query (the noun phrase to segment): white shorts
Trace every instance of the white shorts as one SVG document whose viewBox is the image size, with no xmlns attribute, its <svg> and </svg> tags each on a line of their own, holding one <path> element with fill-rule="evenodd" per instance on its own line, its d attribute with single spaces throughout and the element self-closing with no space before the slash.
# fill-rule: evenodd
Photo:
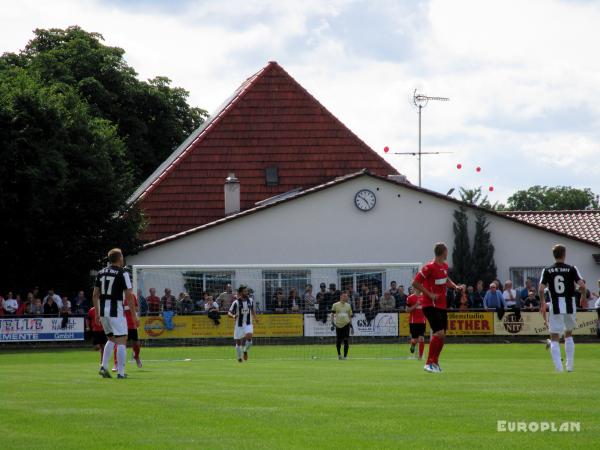
<svg viewBox="0 0 600 450">
<path fill-rule="evenodd" d="M 108 337 L 112 335 L 116 337 L 121 336 L 128 336 L 128 329 L 127 322 L 125 317 L 108 317 L 104 316 L 100 318 L 100 320 L 102 325 L 105 333 Z"/>
<path fill-rule="evenodd" d="M 576 325 L 576 314 L 557 314 L 549 313 L 549 329 L 550 333 L 555 334 L 562 334 L 566 331 L 570 331 L 574 329 Z"/>
<path fill-rule="evenodd" d="M 253 332 L 253 326 L 251 323 L 250 325 L 236 326 L 235 325 L 234 332 L 234 339 L 238 340 L 244 338 L 246 334 L 252 334 Z"/>
</svg>

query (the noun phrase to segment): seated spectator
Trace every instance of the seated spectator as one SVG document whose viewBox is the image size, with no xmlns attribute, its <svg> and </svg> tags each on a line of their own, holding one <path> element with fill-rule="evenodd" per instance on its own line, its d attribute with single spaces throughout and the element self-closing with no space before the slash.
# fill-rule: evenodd
<svg viewBox="0 0 600 450">
<path fill-rule="evenodd" d="M 399 301 L 399 291 L 397 287 L 397 282 L 395 281 L 391 281 L 389 290 L 391 295 L 393 296 L 396 302 L 397 305 Z"/>
<path fill-rule="evenodd" d="M 138 289 L 139 309 L 140 316 L 146 316 L 148 313 L 148 303 L 146 298 L 144 297 L 141 289 Z"/>
<path fill-rule="evenodd" d="M 148 311 L 149 315 L 158 315 L 160 312 L 160 299 L 156 294 L 156 289 L 154 288 L 150 288 L 149 291 L 150 295 L 147 298 L 148 307 Z"/>
<path fill-rule="evenodd" d="M 392 295 L 390 291 L 391 290 L 386 290 L 383 296 L 380 300 L 379 311 L 384 312 L 390 312 L 395 310 L 396 308 L 396 300 Z"/>
<path fill-rule="evenodd" d="M 320 291 L 316 294 L 315 299 L 315 320 L 321 321 L 326 324 L 328 313 L 327 308 L 325 302 L 326 288 L 326 284 L 322 282 L 320 285 Z"/>
<path fill-rule="evenodd" d="M 71 314 L 71 303 L 65 295 L 62 299 L 62 305 L 60 308 L 60 315 L 62 319 L 61 326 L 63 329 L 67 327 L 70 314 Z"/>
<path fill-rule="evenodd" d="M 235 297 L 231 284 L 227 284 L 224 291 L 218 296 L 216 300 L 219 305 L 221 311 L 228 312 L 231 305 Z"/>
<path fill-rule="evenodd" d="M 466 291 L 468 303 L 468 307 L 471 308 L 473 304 L 474 290 L 473 286 L 467 286 L 467 290 Z"/>
<path fill-rule="evenodd" d="M 506 307 L 505 301 L 503 295 L 498 290 L 496 283 L 492 282 L 489 286 L 489 290 L 485 293 L 483 307 L 487 310 L 492 309 L 496 310 L 500 309 L 504 310 Z"/>
<path fill-rule="evenodd" d="M 84 292 L 81 289 L 71 303 L 72 305 L 72 309 L 73 314 L 86 315 L 89 309 L 89 304 Z"/>
<path fill-rule="evenodd" d="M 15 315 L 19 307 L 17 300 L 13 297 L 13 293 L 9 292 L 7 296 L 3 301 L 2 308 L 3 306 L 4 314 L 7 315 Z"/>
<path fill-rule="evenodd" d="M 174 314 L 176 310 L 177 302 L 175 296 L 171 294 L 171 289 L 165 288 L 164 292 L 165 294 L 161 299 L 161 311 L 164 316 L 164 312 L 169 312 Z"/>
<path fill-rule="evenodd" d="M 468 311 L 470 306 L 470 304 L 468 290 L 466 291 L 463 290 L 462 293 L 458 294 L 459 299 L 458 301 L 458 305 L 457 309 L 461 311 Z M 474 289 L 470 285 L 471 290 Z"/>
<path fill-rule="evenodd" d="M 21 316 L 25 314 L 25 312 L 27 305 L 26 300 L 25 303 L 22 299 L 20 294 L 17 294 L 16 298 L 18 306 L 16 313 L 17 316 Z"/>
<path fill-rule="evenodd" d="M 59 313 L 59 308 L 56 302 L 55 301 L 54 295 L 50 295 L 46 297 L 46 301 L 44 305 L 43 306 L 43 314 L 47 316 L 57 316 Z"/>
<path fill-rule="evenodd" d="M 32 304 L 30 315 L 40 316 L 44 314 L 44 305 L 42 304 L 42 300 L 39 298 L 35 298 L 33 301 L 33 306 Z"/>
<path fill-rule="evenodd" d="M 314 295 L 313 294 L 313 287 L 311 284 L 307 284 L 305 288 L 305 293 L 304 291 L 303 298 L 304 310 L 306 311 L 313 312 L 315 309 L 316 299 Z"/>
<path fill-rule="evenodd" d="M 288 304 L 284 296 L 282 288 L 278 288 L 274 296 L 273 303 L 273 308 L 275 313 L 284 313 L 288 312 L 289 305 Z"/>
<path fill-rule="evenodd" d="M 43 301 L 44 305 L 47 303 L 49 298 L 53 298 L 54 303 L 56 304 L 59 309 L 62 307 L 62 300 L 60 296 L 56 294 L 54 289 L 52 287 L 48 292 L 46 296 Z"/>
<path fill-rule="evenodd" d="M 181 301 L 179 302 L 178 307 L 179 313 L 183 315 L 187 315 L 192 313 L 194 308 L 192 300 L 189 294 L 190 293 L 184 292 Z"/>
<path fill-rule="evenodd" d="M 515 289 L 513 289 L 512 280 L 506 280 L 504 286 L 503 297 L 505 301 L 506 307 L 512 309 L 520 307 L 520 303 Z"/>
<path fill-rule="evenodd" d="M 535 290 L 535 289 L 531 288 L 528 292 L 528 296 L 524 299 L 523 303 L 523 307 L 524 309 L 533 310 L 537 310 L 539 307 L 539 299 Z"/>
<path fill-rule="evenodd" d="M 34 297 L 32 292 L 28 292 L 25 302 L 23 302 L 23 314 L 27 315 L 31 315 L 34 302 Z"/>
<path fill-rule="evenodd" d="M 406 304 L 408 296 L 405 292 L 405 288 L 404 285 L 399 285 L 398 290 L 398 292 L 396 298 L 396 308 L 399 309 L 403 310 L 406 308 Z"/>
<path fill-rule="evenodd" d="M 303 310 L 304 308 L 302 300 L 298 294 L 296 288 L 292 287 L 289 292 L 288 297 L 288 304 L 291 312 L 299 312 Z"/>
<path fill-rule="evenodd" d="M 472 302 L 471 307 L 473 308 L 480 309 L 484 307 L 484 299 L 485 293 L 483 285 L 484 285 L 483 280 L 478 280 L 476 284 L 476 288 L 473 293 L 472 298 Z"/>
<path fill-rule="evenodd" d="M 521 302 L 522 307 L 524 306 L 525 302 L 525 301 L 529 295 L 529 290 L 534 289 L 532 280 L 528 277 L 525 283 L 525 287 L 519 290 L 518 295 L 518 296 L 521 301 L 520 304 Z"/>
<path fill-rule="evenodd" d="M 453 289 L 447 288 L 446 291 L 446 300 L 447 308 L 450 309 L 456 309 L 457 305 L 455 304 L 460 300 L 457 298 L 455 298 L 455 292 Z"/>
<path fill-rule="evenodd" d="M 215 325 L 220 325 L 220 320 L 219 305 L 215 300 L 214 302 L 213 296 L 208 293 L 204 293 L 204 310 L 207 314 L 209 318 L 213 321 Z"/>
</svg>

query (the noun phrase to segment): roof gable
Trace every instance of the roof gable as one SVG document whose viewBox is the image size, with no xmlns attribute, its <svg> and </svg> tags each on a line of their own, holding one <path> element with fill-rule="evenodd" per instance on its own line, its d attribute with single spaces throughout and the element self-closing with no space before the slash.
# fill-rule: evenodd
<svg viewBox="0 0 600 450">
<path fill-rule="evenodd" d="M 372 173 L 384 176 L 399 173 L 346 127 L 275 62 L 271 62 L 243 83 L 230 99 L 180 146 L 131 196 L 130 202 L 138 202 L 149 220 L 149 226 L 143 237 L 146 240 L 156 240 L 224 217 L 224 203 L 223 184 L 228 173 L 233 172 L 240 181 L 242 210 L 253 208 L 257 202 L 301 187 L 306 189 L 367 167 Z M 265 168 L 276 165 L 280 183 L 275 186 L 266 186 Z"/>
</svg>

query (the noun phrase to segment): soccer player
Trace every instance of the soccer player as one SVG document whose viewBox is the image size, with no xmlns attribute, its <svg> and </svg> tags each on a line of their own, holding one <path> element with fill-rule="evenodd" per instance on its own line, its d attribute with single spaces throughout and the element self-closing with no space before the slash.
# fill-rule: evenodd
<svg viewBox="0 0 600 450">
<path fill-rule="evenodd" d="M 551 336 L 550 350 L 556 371 L 563 372 L 559 339 L 563 332 L 565 336 L 566 370 L 573 372 L 575 347 L 572 332 L 576 324 L 576 315 L 575 294 L 577 285 L 580 293 L 580 304 L 582 308 L 586 308 L 586 285 L 576 267 L 565 263 L 566 253 L 566 248 L 560 244 L 553 247 L 552 252 L 555 260 L 554 264 L 543 269 L 539 286 L 540 299 L 544 299 L 544 294 L 546 287 L 550 298 L 549 307 L 549 322 L 547 312 L 547 306 L 545 301 L 540 301 L 540 311 L 546 325 L 549 329 Z"/>
<path fill-rule="evenodd" d="M 349 347 L 349 338 L 352 315 L 352 310 L 350 305 L 348 302 L 349 296 L 347 291 L 343 291 L 340 296 L 340 300 L 332 305 L 331 322 L 335 325 L 336 335 L 336 347 L 339 360 L 342 360 L 341 351 L 341 343 L 344 342 L 344 354 L 343 359 L 346 360 L 347 358 Z"/>
<path fill-rule="evenodd" d="M 134 305 L 132 298 L 133 294 L 131 281 L 128 273 L 123 270 L 124 258 L 120 249 L 114 248 L 108 252 L 109 265 L 99 271 L 96 277 L 93 293 L 93 303 L 97 313 L 95 319 L 96 324 L 101 323 L 108 340 L 105 346 L 99 373 L 103 378 L 111 378 L 110 372 L 106 369 L 115 345 L 117 345 L 118 363 L 118 379 L 126 378 L 125 369 L 127 331 L 127 323 L 125 318 L 123 305 L 124 295 L 129 305 Z M 133 315 L 132 319 L 137 327 L 137 317 Z"/>
<path fill-rule="evenodd" d="M 419 345 L 419 354 L 418 359 L 421 360 L 424 352 L 424 338 L 426 327 L 426 320 L 422 308 L 422 293 L 415 289 L 413 293 L 408 296 L 406 303 L 406 310 L 410 313 L 409 322 L 411 337 L 411 343 L 410 352 L 414 354 L 417 341 Z"/>
<path fill-rule="evenodd" d="M 447 325 L 446 292 L 447 288 L 462 291 L 463 287 L 455 284 L 448 276 L 448 266 L 447 262 L 448 250 L 445 243 L 439 242 L 434 245 L 434 259 L 422 267 L 415 277 L 412 284 L 413 288 L 423 293 L 421 304 L 423 312 L 429 324 L 433 334 L 430 341 L 428 358 L 423 370 L 432 373 L 443 372 L 439 365 L 439 356 L 443 347 Z"/>
<path fill-rule="evenodd" d="M 248 351 L 252 345 L 253 327 L 253 321 L 258 323 L 258 319 L 256 313 L 253 299 L 249 297 L 248 288 L 244 285 L 240 285 L 238 289 L 238 298 L 232 303 L 228 312 L 229 317 L 235 318 L 234 334 L 234 338 L 236 346 L 236 353 L 239 363 L 248 359 Z"/>
<path fill-rule="evenodd" d="M 94 346 L 94 348 L 100 352 L 100 362 L 102 362 L 103 354 L 104 347 L 107 341 L 107 338 L 104 332 L 102 325 L 97 323 L 95 319 L 96 313 L 95 307 L 91 307 L 87 314 L 88 322 L 88 330 L 92 330 L 92 343 Z"/>
<path fill-rule="evenodd" d="M 128 335 L 127 339 L 131 344 L 133 351 L 133 358 L 136 362 L 138 368 L 142 368 L 142 362 L 139 356 L 140 352 L 141 344 L 138 337 L 138 326 L 133 321 L 133 315 L 136 315 L 139 305 L 136 294 L 132 294 L 135 307 L 133 313 L 127 302 L 124 302 L 124 309 L 128 330 Z M 114 366 L 112 370 L 114 372 L 118 371 L 117 356 L 117 347 L 114 350 Z"/>
</svg>

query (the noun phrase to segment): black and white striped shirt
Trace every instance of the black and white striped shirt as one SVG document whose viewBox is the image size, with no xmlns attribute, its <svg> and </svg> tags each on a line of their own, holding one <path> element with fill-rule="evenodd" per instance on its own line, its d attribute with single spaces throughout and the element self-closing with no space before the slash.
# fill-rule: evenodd
<svg viewBox="0 0 600 450">
<path fill-rule="evenodd" d="M 123 301 L 124 297 L 124 291 L 133 287 L 128 273 L 121 268 L 116 266 L 110 266 L 102 269 L 97 274 L 94 286 L 100 290 L 100 317 L 124 317 Z"/>
<path fill-rule="evenodd" d="M 236 316 L 236 326 L 240 327 L 246 325 L 252 325 L 252 314 L 251 314 L 254 309 L 254 302 L 252 298 L 248 298 L 244 299 L 240 298 L 235 300 L 231 305 L 229 312 Z"/>
<path fill-rule="evenodd" d="M 550 312 L 554 314 L 571 314 L 576 311 L 575 300 L 575 296 L 577 292 L 576 285 L 582 278 L 576 267 L 563 263 L 556 263 L 551 266 L 544 268 L 541 275 L 540 282 L 548 288 L 551 304 Z"/>
</svg>

